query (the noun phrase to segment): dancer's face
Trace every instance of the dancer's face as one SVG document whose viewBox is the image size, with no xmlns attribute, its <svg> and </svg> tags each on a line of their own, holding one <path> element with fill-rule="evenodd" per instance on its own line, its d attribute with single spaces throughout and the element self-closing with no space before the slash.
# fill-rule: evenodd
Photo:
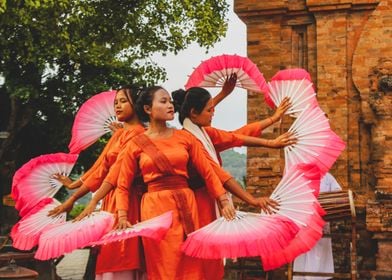
<svg viewBox="0 0 392 280">
<path fill-rule="evenodd" d="M 114 109 L 118 120 L 123 122 L 128 120 L 133 117 L 134 112 L 133 107 L 129 100 L 128 99 L 124 90 L 121 90 L 117 92 L 114 103 Z"/>
<path fill-rule="evenodd" d="M 212 97 L 206 104 L 206 105 L 203 109 L 199 114 L 193 109 L 191 111 L 191 118 L 192 122 L 202 127 L 205 126 L 211 126 L 211 124 L 214 114 L 214 110 L 215 112 L 214 105 Z"/>
<path fill-rule="evenodd" d="M 150 114 L 150 119 L 152 120 L 169 121 L 174 119 L 174 111 L 175 113 L 173 102 L 171 98 L 171 97 L 167 91 L 163 89 L 160 89 L 154 93 L 154 95 L 151 108 L 146 108 L 148 113 Z"/>
</svg>

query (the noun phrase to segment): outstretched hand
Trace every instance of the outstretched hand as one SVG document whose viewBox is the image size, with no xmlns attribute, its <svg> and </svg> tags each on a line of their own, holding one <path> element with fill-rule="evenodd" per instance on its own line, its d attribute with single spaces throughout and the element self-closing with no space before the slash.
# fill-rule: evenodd
<svg viewBox="0 0 392 280">
<path fill-rule="evenodd" d="M 222 91 L 221 92 L 225 95 L 229 95 L 234 89 L 236 85 L 237 80 L 237 76 L 235 73 L 228 76 L 227 76 L 224 83 L 222 87 Z"/>
<path fill-rule="evenodd" d="M 256 206 L 260 207 L 262 211 L 268 214 L 273 214 L 272 208 L 277 210 L 279 205 L 275 200 L 271 199 L 268 197 L 258 197 L 260 198 L 256 198 Z"/>
<path fill-rule="evenodd" d="M 73 206 L 73 202 L 70 200 L 68 200 L 66 201 L 60 205 L 56 207 L 48 212 L 48 216 L 53 216 L 53 217 L 58 215 L 64 212 L 68 212 L 72 210 Z"/>
<path fill-rule="evenodd" d="M 281 119 L 285 113 L 290 107 L 292 105 L 290 101 L 289 97 L 285 97 L 277 108 L 275 112 L 271 118 L 272 118 L 274 122 L 275 122 Z"/>
<path fill-rule="evenodd" d="M 272 148 L 281 148 L 287 146 L 292 145 L 297 143 L 297 139 L 293 134 L 292 132 L 287 132 L 283 134 L 272 140 L 271 139 L 270 146 Z"/>
<path fill-rule="evenodd" d="M 126 216 L 122 216 L 124 217 L 119 217 L 118 223 L 116 229 L 124 229 L 128 228 L 132 226 L 132 224 L 128 221 Z"/>
<path fill-rule="evenodd" d="M 95 210 L 97 203 L 95 201 L 91 200 L 84 210 L 72 221 L 79 221 L 86 217 L 86 216 L 90 216 Z"/>
<path fill-rule="evenodd" d="M 52 178 L 57 180 L 58 181 L 67 188 L 70 189 L 70 187 L 73 182 L 68 176 L 63 175 L 59 173 L 57 173 L 52 175 Z"/>
</svg>

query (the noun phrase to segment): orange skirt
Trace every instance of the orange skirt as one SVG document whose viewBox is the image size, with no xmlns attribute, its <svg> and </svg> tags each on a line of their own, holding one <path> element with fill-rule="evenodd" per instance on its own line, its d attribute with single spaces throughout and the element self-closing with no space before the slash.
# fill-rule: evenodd
<svg viewBox="0 0 392 280">
<path fill-rule="evenodd" d="M 198 209 L 199 222 L 200 228 L 212 222 L 217 218 L 216 214 L 215 201 L 209 194 L 205 186 L 194 190 L 195 197 Z M 224 275 L 224 269 L 223 260 L 202 260 L 203 271 L 205 279 L 212 280 L 219 280 L 223 279 Z"/>
<path fill-rule="evenodd" d="M 141 206 L 141 216 L 143 221 L 157 216 L 169 211 L 173 211 L 173 222 L 171 227 L 162 241 L 156 242 L 147 238 L 143 238 L 143 242 L 145 254 L 147 273 L 148 279 L 159 280 L 159 279 L 166 280 L 176 279 L 177 280 L 187 279 L 198 280 L 204 279 L 202 269 L 202 263 L 200 259 L 192 258 L 183 254 L 180 248 L 186 236 L 184 227 L 184 223 L 191 223 L 196 230 L 199 224 L 197 207 L 193 191 L 186 187 L 179 190 L 173 190 L 169 189 L 149 192 L 143 195 Z M 182 204 L 188 209 L 179 209 L 178 199 L 176 199 L 176 192 L 181 192 L 182 198 Z M 186 216 L 192 220 L 183 221 L 184 212 L 188 212 L 190 215 Z"/>
</svg>

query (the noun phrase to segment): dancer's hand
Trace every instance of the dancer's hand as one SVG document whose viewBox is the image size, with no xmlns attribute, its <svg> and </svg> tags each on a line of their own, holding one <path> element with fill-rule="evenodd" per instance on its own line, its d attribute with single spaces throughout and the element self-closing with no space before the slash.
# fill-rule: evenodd
<svg viewBox="0 0 392 280">
<path fill-rule="evenodd" d="M 127 216 L 122 216 L 118 218 L 118 223 L 116 229 L 125 229 L 130 227 L 133 225 L 127 220 Z"/>
<path fill-rule="evenodd" d="M 74 182 L 67 176 L 63 175 L 59 173 L 55 173 L 57 174 L 53 174 L 52 177 L 53 178 L 60 182 L 60 183 L 66 187 L 66 188 L 71 189 L 71 184 Z"/>
<path fill-rule="evenodd" d="M 117 131 L 118 129 L 123 128 L 123 124 L 119 122 L 113 122 L 109 124 L 109 127 L 113 133 Z"/>
<path fill-rule="evenodd" d="M 279 204 L 274 200 L 273 200 L 268 197 L 258 197 L 260 198 L 256 198 L 256 206 L 260 207 L 262 211 L 268 214 L 273 214 L 273 212 L 271 209 L 271 208 L 276 209 L 278 209 Z"/>
<path fill-rule="evenodd" d="M 272 140 L 269 140 L 268 145 L 269 147 L 274 148 L 281 148 L 287 146 L 292 145 L 297 143 L 297 138 L 295 137 L 294 136 L 292 132 L 287 132 L 283 134 Z"/>
<path fill-rule="evenodd" d="M 277 108 L 274 114 L 273 114 L 271 118 L 274 121 L 272 122 L 276 122 L 281 119 L 286 111 L 290 108 L 291 104 L 289 97 L 285 97 Z"/>
<path fill-rule="evenodd" d="M 74 202 L 73 200 L 69 199 L 65 201 L 65 202 L 58 206 L 48 212 L 48 216 L 56 216 L 64 212 L 68 212 L 72 210 Z"/>
<path fill-rule="evenodd" d="M 223 199 L 225 200 L 220 200 L 222 216 L 227 220 L 232 220 L 234 219 L 236 215 L 234 206 L 233 206 L 228 199 Z"/>
<path fill-rule="evenodd" d="M 85 217 L 91 215 L 92 212 L 94 212 L 97 204 L 97 202 L 93 200 L 91 200 L 84 210 L 74 219 L 75 222 L 78 221 L 82 220 Z"/>
<path fill-rule="evenodd" d="M 228 76 L 227 76 L 225 81 L 222 87 L 221 93 L 226 96 L 230 94 L 234 89 L 236 84 L 237 79 L 237 75 L 235 73 Z"/>
</svg>

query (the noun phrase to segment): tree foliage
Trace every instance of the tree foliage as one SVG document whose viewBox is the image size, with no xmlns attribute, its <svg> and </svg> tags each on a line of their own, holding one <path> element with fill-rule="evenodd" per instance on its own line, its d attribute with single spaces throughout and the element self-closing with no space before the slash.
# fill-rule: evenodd
<svg viewBox="0 0 392 280">
<path fill-rule="evenodd" d="M 79 106 L 88 98 L 95 93 L 129 83 L 151 84 L 165 79 L 165 71 L 149 59 L 153 53 L 179 52 L 193 42 L 207 48 L 213 45 L 226 31 L 225 15 L 228 7 L 225 0 L 90 0 L 20 0 L 10 1 L 0 0 L 0 85 L 0 131 L 10 132 L 8 139 L 0 139 L 0 162 L 15 161 L 16 169 L 28 159 L 41 154 L 67 151 L 73 117 Z M 86 166 L 95 155 L 85 158 Z M 99 144 L 92 149 L 90 154 L 95 154 Z"/>
</svg>

